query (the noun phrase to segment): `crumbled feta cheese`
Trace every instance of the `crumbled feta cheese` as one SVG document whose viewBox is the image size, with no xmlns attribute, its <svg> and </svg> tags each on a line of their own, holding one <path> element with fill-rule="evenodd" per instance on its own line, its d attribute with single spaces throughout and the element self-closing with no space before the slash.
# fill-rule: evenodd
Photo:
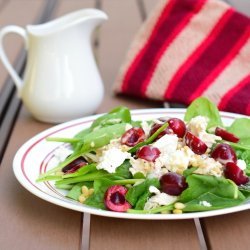
<svg viewBox="0 0 250 250">
<path fill-rule="evenodd" d="M 188 124 L 188 126 L 187 127 L 190 132 L 196 136 L 199 136 L 199 133 L 202 132 L 206 131 L 207 126 L 208 122 L 208 118 L 203 116 L 197 116 L 193 118 L 192 118 Z"/>
<path fill-rule="evenodd" d="M 153 162 L 150 162 L 143 159 L 137 158 L 139 159 L 135 159 L 131 157 L 130 162 L 132 166 L 129 170 L 132 174 L 133 175 L 135 175 L 137 173 L 141 173 L 145 176 L 146 176 L 154 171 L 154 166 Z"/>
<path fill-rule="evenodd" d="M 154 186 L 150 186 L 149 189 L 150 193 L 159 194 L 160 192 L 161 191 Z"/>
<path fill-rule="evenodd" d="M 246 168 L 246 162 L 244 160 L 238 159 L 237 161 L 237 165 L 241 170 L 245 170 Z"/>
<path fill-rule="evenodd" d="M 207 133 L 206 130 L 208 123 L 208 118 L 203 116 L 197 116 L 193 118 L 192 118 L 188 124 L 188 126 L 187 127 L 190 132 L 201 139 L 210 149 L 214 143 L 218 140 L 222 140 L 222 138 L 213 134 Z"/>
<path fill-rule="evenodd" d="M 149 189 L 150 192 L 156 194 L 154 195 L 148 199 L 149 200 L 145 203 L 144 210 L 147 210 L 155 208 L 160 206 L 169 205 L 173 203 L 177 200 L 178 197 L 176 196 L 172 196 L 162 192 L 162 193 L 155 187 L 154 186 L 150 186 Z"/>
<path fill-rule="evenodd" d="M 199 155 L 194 155 L 191 159 L 190 164 L 194 167 L 198 167 L 194 172 L 194 173 L 206 175 L 213 175 L 217 177 L 221 177 L 223 172 L 223 167 L 221 163 L 217 161 L 212 158 L 208 157 L 204 157 Z"/>
<path fill-rule="evenodd" d="M 219 136 L 217 136 L 213 134 L 208 133 L 204 131 L 205 132 L 200 132 L 199 136 L 198 137 L 209 147 L 207 148 L 211 148 L 213 144 L 217 141 L 219 141 L 223 139 Z"/>
<path fill-rule="evenodd" d="M 204 200 L 205 201 L 201 201 L 200 200 L 199 205 L 207 207 L 211 207 L 212 206 L 211 203 L 208 202 Z"/>
<path fill-rule="evenodd" d="M 189 147 L 185 146 L 179 150 L 177 150 L 171 154 L 162 154 L 156 159 L 155 164 L 156 168 L 158 168 L 164 166 L 165 166 L 167 170 L 181 174 L 182 174 L 185 169 L 187 169 L 190 164 L 190 161 L 194 154 L 192 150 Z"/>
<path fill-rule="evenodd" d="M 102 155 L 99 159 L 99 162 L 96 168 L 99 169 L 103 169 L 110 173 L 114 173 L 115 172 L 117 167 L 118 167 L 123 163 L 125 159 L 129 159 L 131 156 L 131 154 L 127 152 L 124 152 L 117 148 L 110 148 L 110 149 L 103 151 Z"/>
<path fill-rule="evenodd" d="M 148 137 L 151 129 L 151 127 L 148 123 L 147 121 L 142 121 L 141 124 L 143 130 L 144 130 L 146 137 Z"/>
<path fill-rule="evenodd" d="M 176 151 L 178 143 L 178 137 L 174 134 L 166 134 L 163 136 L 154 143 L 152 144 L 154 145 L 151 146 L 156 147 L 162 152 L 160 153 L 168 154 L 168 155 Z"/>
</svg>

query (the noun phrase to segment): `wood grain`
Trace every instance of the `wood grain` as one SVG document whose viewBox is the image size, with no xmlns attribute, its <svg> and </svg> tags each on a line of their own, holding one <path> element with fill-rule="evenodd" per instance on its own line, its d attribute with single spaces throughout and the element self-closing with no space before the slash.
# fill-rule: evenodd
<svg viewBox="0 0 250 250">
<path fill-rule="evenodd" d="M 169 249 L 174 250 L 184 249 L 191 250 L 200 249 L 196 231 L 190 224 L 192 224 L 192 220 L 181 220 L 174 221 L 170 220 L 162 221 L 128 220 L 123 219 L 107 218 L 95 216 L 92 216 L 91 227 L 90 249 L 95 250 L 99 249 L 106 250 L 117 250 L 115 249 L 129 250 L 133 249 L 140 250 L 150 250 L 154 249 L 161 250 Z"/>
<path fill-rule="evenodd" d="M 211 249 L 218 250 L 216 249 L 224 250 L 247 249 L 249 248 L 250 240 L 249 236 L 250 228 L 250 210 L 231 214 L 202 219 L 201 221 L 203 225 L 206 232 L 207 243 Z"/>
</svg>

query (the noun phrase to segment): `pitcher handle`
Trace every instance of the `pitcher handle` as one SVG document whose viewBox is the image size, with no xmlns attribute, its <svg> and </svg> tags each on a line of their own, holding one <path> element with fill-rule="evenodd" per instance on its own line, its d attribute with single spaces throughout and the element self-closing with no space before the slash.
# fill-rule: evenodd
<svg viewBox="0 0 250 250">
<path fill-rule="evenodd" d="M 24 39 L 25 45 L 25 49 L 27 49 L 28 43 L 28 39 L 26 31 L 21 27 L 13 25 L 10 25 L 5 27 L 0 30 L 0 59 L 2 60 L 3 64 L 6 68 L 13 80 L 16 85 L 19 94 L 23 84 L 23 81 L 19 76 L 16 71 L 11 64 L 4 50 L 3 43 L 4 36 L 10 33 L 15 33 L 19 35 Z"/>
</svg>

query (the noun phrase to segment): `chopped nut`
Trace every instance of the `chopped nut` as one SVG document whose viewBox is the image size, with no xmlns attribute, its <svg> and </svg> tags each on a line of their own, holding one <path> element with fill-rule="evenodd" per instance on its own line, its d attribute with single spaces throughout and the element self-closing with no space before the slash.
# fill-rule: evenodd
<svg viewBox="0 0 250 250">
<path fill-rule="evenodd" d="M 185 205 L 183 203 L 179 202 L 178 202 L 174 204 L 175 209 L 181 210 L 185 208 Z"/>
<path fill-rule="evenodd" d="M 78 199 L 80 203 L 85 203 L 83 202 L 87 199 L 86 198 L 83 194 L 81 194 Z"/>
<path fill-rule="evenodd" d="M 174 209 L 173 212 L 175 214 L 182 214 L 182 210 L 178 209 Z"/>
<path fill-rule="evenodd" d="M 89 190 L 87 186 L 82 186 L 82 190 L 81 190 L 83 195 L 86 197 L 88 196 L 89 192 Z"/>
</svg>

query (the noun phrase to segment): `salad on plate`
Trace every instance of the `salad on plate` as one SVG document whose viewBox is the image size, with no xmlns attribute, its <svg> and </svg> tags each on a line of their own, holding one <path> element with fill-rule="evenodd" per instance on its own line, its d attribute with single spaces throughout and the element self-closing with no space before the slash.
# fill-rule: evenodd
<svg viewBox="0 0 250 250">
<path fill-rule="evenodd" d="M 91 207 L 117 212 L 144 214 L 169 213 L 178 214 L 192 212 L 200 212 L 227 208 L 247 203 L 250 196 L 250 184 L 249 180 L 250 172 L 250 119 L 246 117 L 235 119 L 231 125 L 226 127 L 223 123 L 217 107 L 206 98 L 202 97 L 195 100 L 187 109 L 183 120 L 178 118 L 165 116 L 150 120 L 138 121 L 132 120 L 130 110 L 125 107 L 118 107 L 94 120 L 91 126 L 81 131 L 72 138 L 62 138 L 48 137 L 46 141 L 53 141 L 62 143 L 54 153 L 53 158 L 53 167 L 38 177 L 37 181 L 52 181 L 56 188 L 67 190 L 67 197 Z"/>
</svg>

